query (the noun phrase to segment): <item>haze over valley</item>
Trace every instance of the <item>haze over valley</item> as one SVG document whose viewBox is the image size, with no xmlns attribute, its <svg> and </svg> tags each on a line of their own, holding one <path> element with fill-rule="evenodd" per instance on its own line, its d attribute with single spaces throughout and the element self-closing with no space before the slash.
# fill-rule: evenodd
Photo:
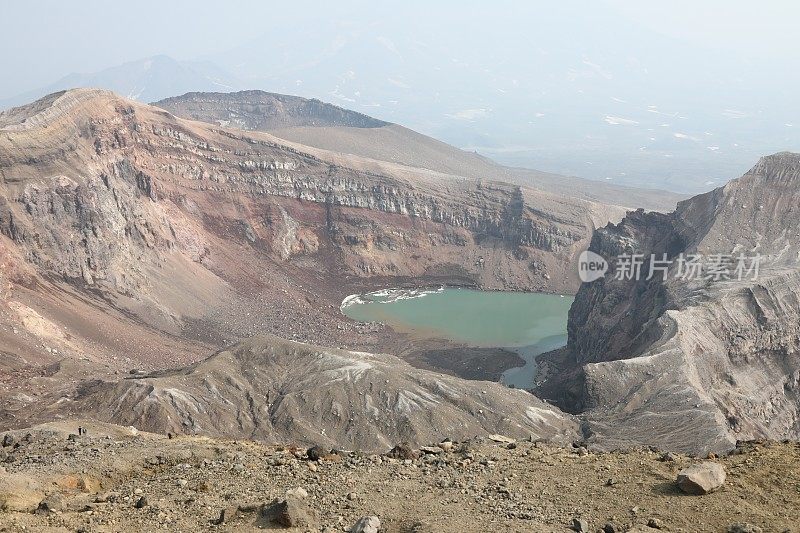
<svg viewBox="0 0 800 533">
<path fill-rule="evenodd" d="M 492 4 L 412 3 L 400 8 L 352 1 L 324 7 L 296 2 L 277 13 L 268 5 L 231 7 L 231 12 L 247 13 L 252 20 L 214 26 L 197 10 L 181 4 L 166 8 L 160 26 L 181 17 L 191 35 L 164 30 L 151 38 L 123 27 L 128 44 L 62 58 L 74 44 L 66 45 L 49 77 L 34 71 L 0 86 L 0 108 L 26 103 L 53 91 L 76 87 L 99 87 L 147 103 L 192 91 L 228 91 L 254 89 L 317 98 L 401 125 L 504 163 L 559 174 L 685 193 L 705 192 L 746 171 L 759 156 L 787 149 L 800 150 L 800 112 L 791 89 L 799 83 L 800 57 L 790 38 L 792 23 L 800 14 L 792 3 L 782 2 L 763 8 L 710 0 L 703 6 L 642 6 L 634 2 L 610 0 L 601 2 L 524 3 L 504 2 Z M 101 15 L 111 28 L 117 28 L 114 9 Z M 79 28 L 90 20 L 67 13 Z M 43 63 L 57 61 L 51 54 L 41 54 Z M 54 14 L 65 9 L 49 3 Z M 8 33 L 9 46 L 19 39 Z M 303 19 L 302 26 L 286 23 Z"/>
</svg>

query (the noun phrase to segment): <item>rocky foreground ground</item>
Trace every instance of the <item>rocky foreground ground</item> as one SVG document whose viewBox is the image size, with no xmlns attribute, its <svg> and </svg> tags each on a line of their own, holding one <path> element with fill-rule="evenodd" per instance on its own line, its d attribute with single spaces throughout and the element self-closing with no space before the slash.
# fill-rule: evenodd
<svg viewBox="0 0 800 533">
<path fill-rule="evenodd" d="M 695 458 L 645 449 L 619 453 L 595 453 L 577 444 L 567 448 L 488 435 L 463 442 L 446 442 L 416 450 L 399 447 L 382 455 L 191 437 L 153 435 L 118 426 L 65 422 L 6 434 L 2 438 L 0 481 L 0 531 L 243 531 L 261 529 L 284 529 L 292 531 L 405 531 L 413 532 L 468 531 L 650 531 L 717 532 L 798 531 L 800 500 L 800 445 L 794 443 L 743 442 L 726 457 Z M 679 473 L 693 466 L 709 471 L 697 481 L 712 493 L 696 495 L 698 485 L 686 480 L 678 486 Z M 79 424 L 86 426 L 87 434 L 78 436 Z"/>
</svg>

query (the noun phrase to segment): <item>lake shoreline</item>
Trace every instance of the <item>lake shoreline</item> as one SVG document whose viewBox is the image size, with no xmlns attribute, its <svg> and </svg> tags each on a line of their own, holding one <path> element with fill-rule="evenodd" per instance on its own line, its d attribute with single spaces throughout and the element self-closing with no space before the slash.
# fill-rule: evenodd
<svg viewBox="0 0 800 533">
<path fill-rule="evenodd" d="M 341 313 L 356 321 L 381 323 L 409 340 L 409 346 L 397 354 L 417 366 L 428 367 L 470 379 L 489 379 L 527 390 L 534 389 L 537 357 L 547 351 L 561 347 L 566 343 L 566 324 L 572 298 L 561 294 L 512 291 L 484 291 L 473 288 L 436 285 L 427 287 L 400 287 L 346 296 L 340 306 Z"/>
<path fill-rule="evenodd" d="M 397 355 L 415 367 L 428 370 L 432 370 L 470 380 L 500 382 L 503 374 L 511 369 L 523 366 L 527 362 L 514 351 L 502 348 L 471 347 L 445 339 L 434 339 L 416 336 L 406 333 L 399 333 L 408 341 L 403 350 Z"/>
</svg>

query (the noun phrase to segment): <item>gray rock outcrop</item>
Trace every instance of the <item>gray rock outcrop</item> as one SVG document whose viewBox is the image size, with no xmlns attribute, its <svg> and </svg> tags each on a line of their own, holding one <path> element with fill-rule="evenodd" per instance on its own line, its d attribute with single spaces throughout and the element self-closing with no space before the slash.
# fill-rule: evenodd
<svg viewBox="0 0 800 533">
<path fill-rule="evenodd" d="M 539 391 L 572 412 L 583 412 L 587 420 L 586 430 L 593 445 L 610 448 L 644 443 L 667 449 L 701 453 L 730 450 L 738 439 L 800 439 L 800 271 L 797 260 L 800 249 L 797 226 L 800 217 L 800 154 L 781 153 L 766 157 L 744 176 L 715 191 L 682 202 L 674 214 L 632 212 L 619 224 L 596 231 L 589 249 L 612 261 L 621 255 L 637 253 L 646 258 L 639 279 L 617 279 L 614 263 L 605 278 L 581 286 L 569 315 L 568 348 L 540 358 L 549 378 Z M 733 262 L 726 280 L 707 275 L 689 277 L 680 275 L 680 259 L 696 254 L 705 258 L 727 253 Z M 759 256 L 759 275 L 739 278 L 735 271 L 737 255 Z M 651 256 L 673 260 L 664 280 L 662 271 L 647 279 Z"/>
</svg>

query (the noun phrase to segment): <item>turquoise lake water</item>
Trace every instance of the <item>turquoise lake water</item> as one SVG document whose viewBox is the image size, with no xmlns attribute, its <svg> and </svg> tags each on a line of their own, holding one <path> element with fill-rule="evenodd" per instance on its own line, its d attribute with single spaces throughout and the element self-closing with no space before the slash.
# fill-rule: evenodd
<svg viewBox="0 0 800 533">
<path fill-rule="evenodd" d="M 566 345 L 568 311 L 573 299 L 571 296 L 533 293 L 486 291 L 452 288 L 428 291 L 402 290 L 388 290 L 348 297 L 342 304 L 342 312 L 352 319 L 364 322 L 376 321 L 384 323 L 398 330 L 432 338 L 443 338 L 474 347 L 501 347 L 513 350 L 526 360 L 526 366 L 505 371 L 502 379 L 504 383 L 521 388 L 530 388 L 535 374 L 535 355 Z"/>
</svg>

